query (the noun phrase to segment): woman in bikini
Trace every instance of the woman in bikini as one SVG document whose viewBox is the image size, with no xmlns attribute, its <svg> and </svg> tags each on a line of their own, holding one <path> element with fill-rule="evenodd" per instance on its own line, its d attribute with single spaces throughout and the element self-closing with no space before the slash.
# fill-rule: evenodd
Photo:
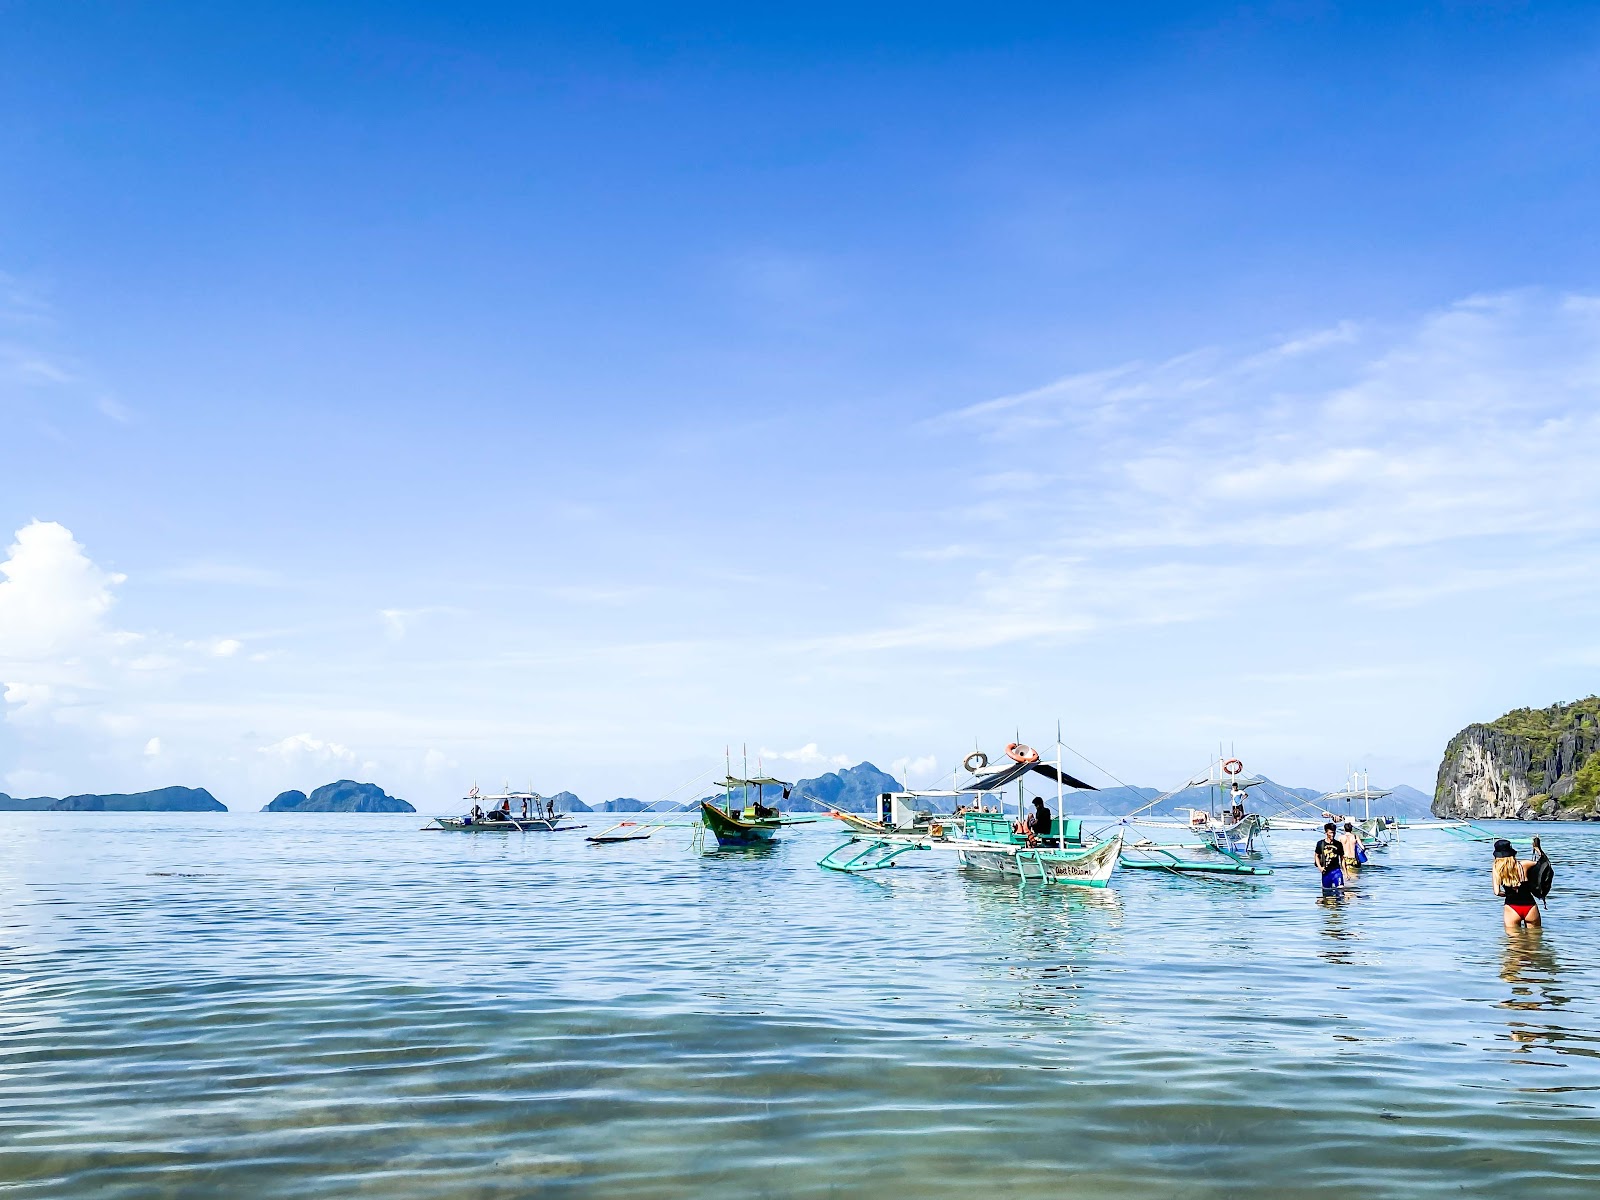
<svg viewBox="0 0 1600 1200">
<path fill-rule="evenodd" d="M 1524 926 L 1539 927 L 1542 923 L 1537 900 L 1527 882 L 1527 873 L 1533 862 L 1519 862 L 1510 841 L 1502 839 L 1495 841 L 1493 852 L 1494 858 L 1492 875 L 1496 894 L 1504 898 L 1503 918 L 1507 931 L 1514 931 Z"/>
</svg>

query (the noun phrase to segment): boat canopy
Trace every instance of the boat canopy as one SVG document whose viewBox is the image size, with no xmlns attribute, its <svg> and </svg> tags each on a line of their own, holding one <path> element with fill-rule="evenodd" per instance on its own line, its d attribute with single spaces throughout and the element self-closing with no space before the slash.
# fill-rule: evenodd
<svg viewBox="0 0 1600 1200">
<path fill-rule="evenodd" d="M 759 786 L 775 786 L 787 788 L 792 785 L 778 779 L 770 777 L 759 777 L 744 779 L 733 777 L 729 775 L 717 786 L 726 787 Z"/>
<path fill-rule="evenodd" d="M 1036 772 L 1071 788 L 1085 790 L 1098 790 L 1094 786 L 1058 769 L 1054 764 L 1040 761 L 1029 763 L 1010 763 L 998 770 L 984 775 L 977 775 L 972 783 L 959 790 L 964 793 L 983 793 L 995 791 L 1021 778 L 1030 772 Z"/>
<path fill-rule="evenodd" d="M 1393 791 L 1376 788 L 1367 789 L 1347 789 L 1327 793 L 1319 797 L 1317 801 L 1337 801 L 1379 799 L 1391 795 Z"/>
</svg>

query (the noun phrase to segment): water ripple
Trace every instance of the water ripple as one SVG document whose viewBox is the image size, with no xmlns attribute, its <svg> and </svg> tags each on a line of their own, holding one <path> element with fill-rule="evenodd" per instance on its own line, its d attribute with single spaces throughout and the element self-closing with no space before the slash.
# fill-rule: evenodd
<svg viewBox="0 0 1600 1200">
<path fill-rule="evenodd" d="M 1412 833 L 1338 906 L 1321 905 L 1302 842 L 1277 833 L 1280 874 L 1236 888 L 1129 872 L 1109 893 L 1027 891 L 927 865 L 859 881 L 815 869 L 830 833 L 806 829 L 767 855 L 692 855 L 680 837 L 601 850 L 561 838 L 422 835 L 416 818 L 336 815 L 1 814 L 11 849 L 0 880 L 0 1190 L 17 1197 L 176 1197 L 847 1196 L 879 1191 L 916 1197 L 1288 1197 L 1350 1191 L 1377 1198 L 1507 1194 L 1563 1200 L 1600 1189 L 1600 956 L 1587 922 L 1600 913 L 1600 829 L 1543 830 L 1562 864 L 1561 889 L 1543 934 L 1507 936 L 1487 890 L 1483 848 Z"/>
</svg>

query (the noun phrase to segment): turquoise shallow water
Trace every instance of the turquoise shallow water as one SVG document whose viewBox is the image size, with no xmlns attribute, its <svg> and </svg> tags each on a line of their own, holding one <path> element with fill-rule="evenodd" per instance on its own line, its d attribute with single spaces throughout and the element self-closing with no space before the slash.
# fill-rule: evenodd
<svg viewBox="0 0 1600 1200">
<path fill-rule="evenodd" d="M 1000 1197 L 1592 1197 L 1600 1193 L 1600 827 L 1538 826 L 1559 867 L 1558 890 L 1543 934 L 1507 936 L 1487 881 L 1487 848 L 1414 831 L 1369 867 L 1345 903 L 1321 904 L 1305 833 L 1268 836 L 1280 873 L 1260 882 L 1185 880 L 1150 872 L 1120 872 L 1107 893 L 1017 887 L 964 874 L 941 859 L 864 880 L 824 873 L 813 862 L 839 838 L 831 827 L 804 828 L 772 851 L 693 855 L 684 830 L 632 845 L 593 848 L 574 836 L 419 833 L 421 818 L 379 815 L 3 813 L 0 824 L 0 1192 L 19 1197 L 857 1196 Z"/>
</svg>

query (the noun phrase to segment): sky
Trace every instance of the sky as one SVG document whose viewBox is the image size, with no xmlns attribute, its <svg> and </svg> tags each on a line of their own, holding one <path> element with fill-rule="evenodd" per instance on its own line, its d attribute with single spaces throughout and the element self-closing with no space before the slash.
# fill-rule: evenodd
<svg viewBox="0 0 1600 1200">
<path fill-rule="evenodd" d="M 1337 787 L 1352 766 L 1429 791 L 1447 738 L 1467 723 L 1595 692 L 1600 662 L 1600 8 L 1561 4 L 815 5 L 784 13 L 747 5 L 0 3 L 0 789 L 16 796 L 203 785 L 234 809 L 349 776 L 437 809 L 477 784 L 686 799 L 729 747 L 790 778 L 865 759 L 925 785 L 974 748 L 1063 740 L 1107 781 L 1174 787 L 1226 746 L 1254 771 L 1297 786 Z"/>
</svg>

